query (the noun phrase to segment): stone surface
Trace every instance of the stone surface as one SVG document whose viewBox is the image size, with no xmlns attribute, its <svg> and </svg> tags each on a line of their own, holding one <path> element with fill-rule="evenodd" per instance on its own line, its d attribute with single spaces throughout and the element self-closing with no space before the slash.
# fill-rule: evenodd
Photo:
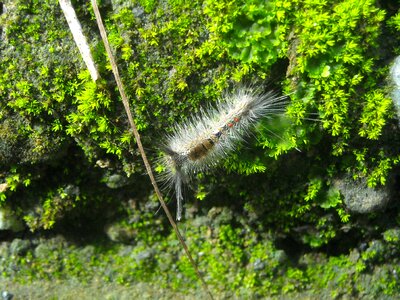
<svg viewBox="0 0 400 300">
<path fill-rule="evenodd" d="M 343 196 L 343 200 L 346 206 L 351 212 L 360 213 L 368 213 L 378 211 L 382 209 L 387 205 L 390 200 L 390 189 L 386 186 L 378 188 L 372 188 L 368 187 L 365 179 L 360 179 L 356 181 L 349 177 L 343 177 L 345 178 L 338 179 L 334 181 L 334 187 L 339 190 L 342 196 Z"/>
<path fill-rule="evenodd" d="M 49 256 L 54 249 L 50 246 L 47 244 L 40 244 L 35 248 L 34 253 L 35 257 L 44 259 Z"/>
<path fill-rule="evenodd" d="M 9 300 L 13 299 L 13 294 L 7 291 L 2 291 L 1 295 L 3 300 Z"/>
<path fill-rule="evenodd" d="M 153 249 L 147 249 L 137 253 L 135 256 L 136 261 L 139 263 L 144 261 L 148 261 L 152 259 L 155 253 Z"/>
<path fill-rule="evenodd" d="M 20 231 L 24 229 L 23 223 L 22 222 L 9 207 L 5 206 L 0 208 L 0 230 L 10 230 L 16 232 Z"/>
<path fill-rule="evenodd" d="M 12 240 L 10 247 L 10 254 L 13 255 L 22 255 L 26 253 L 29 249 L 31 246 L 31 245 L 30 241 L 26 240 L 18 239 L 19 238 Z"/>
<path fill-rule="evenodd" d="M 109 176 L 104 178 L 104 180 L 108 188 L 115 189 L 120 188 L 127 185 L 128 182 L 126 177 L 123 176 L 119 174 L 113 174 Z"/>
<path fill-rule="evenodd" d="M 105 228 L 105 232 L 108 237 L 111 241 L 117 242 L 128 243 L 132 241 L 135 237 L 137 233 L 135 229 L 123 225 L 118 223 L 114 223 L 112 224 L 108 224 Z"/>
</svg>

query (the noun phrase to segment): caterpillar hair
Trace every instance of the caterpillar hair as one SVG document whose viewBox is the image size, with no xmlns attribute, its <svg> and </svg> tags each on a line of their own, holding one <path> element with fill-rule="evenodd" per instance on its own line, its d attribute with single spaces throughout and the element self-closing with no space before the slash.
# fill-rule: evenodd
<svg viewBox="0 0 400 300">
<path fill-rule="evenodd" d="M 177 220 L 181 220 L 183 196 L 182 189 L 184 184 L 189 183 L 197 173 L 202 172 L 214 166 L 231 152 L 251 131 L 262 118 L 283 113 L 289 97 L 278 95 L 275 91 L 262 92 L 251 87 L 240 87 L 234 92 L 226 95 L 213 107 L 201 110 L 199 114 L 186 122 L 175 126 L 172 133 L 166 137 L 163 147 L 163 155 L 160 162 L 164 167 L 164 171 L 159 177 L 168 186 L 175 189 L 177 204 Z"/>
</svg>

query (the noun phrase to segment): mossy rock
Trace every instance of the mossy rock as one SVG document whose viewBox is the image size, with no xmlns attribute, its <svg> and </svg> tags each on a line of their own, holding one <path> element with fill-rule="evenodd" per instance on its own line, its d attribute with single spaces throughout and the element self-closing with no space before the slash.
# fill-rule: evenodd
<svg viewBox="0 0 400 300">
<path fill-rule="evenodd" d="M 196 115 L 202 108 L 211 106 L 228 91 L 242 84 L 275 89 L 290 98 L 286 116 L 264 120 L 250 138 L 213 170 L 199 175 L 185 197 L 186 218 L 178 225 L 213 291 L 223 297 L 311 297 L 317 290 L 321 298 L 396 296 L 399 292 L 398 244 L 399 206 L 395 200 L 400 158 L 399 125 L 388 88 L 384 84 L 389 73 L 389 63 L 399 54 L 399 8 L 391 2 L 366 0 L 320 1 L 191 1 L 155 1 L 102 1 L 100 6 L 109 39 L 117 60 L 135 121 L 154 169 L 159 170 L 159 141 L 172 130 L 175 124 Z M 103 79 L 94 84 L 85 68 L 57 2 L 9 0 L 1 4 L 0 90 L 0 206 L 9 205 L 38 236 L 60 231 L 72 240 L 61 247 L 32 244 L 26 239 L 13 241 L 14 257 L 2 265 L 2 276 L 24 280 L 70 279 L 108 281 L 123 285 L 138 281 L 148 281 L 175 291 L 198 288 L 197 277 L 162 213 L 155 216 L 158 206 L 129 127 L 88 1 L 75 1 L 74 4 Z M 104 231 L 105 224 L 117 224 L 113 243 L 107 240 Z M 377 201 L 366 208 L 360 191 Z M 335 190 L 336 178 L 348 178 L 351 183 L 343 181 Z M 355 198 L 359 209 L 356 214 L 351 203 Z"/>
</svg>

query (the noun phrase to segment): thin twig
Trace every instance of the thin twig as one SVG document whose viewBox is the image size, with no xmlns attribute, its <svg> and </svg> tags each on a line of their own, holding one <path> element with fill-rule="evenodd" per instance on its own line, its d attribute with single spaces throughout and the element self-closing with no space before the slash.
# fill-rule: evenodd
<svg viewBox="0 0 400 300">
<path fill-rule="evenodd" d="M 160 191 L 141 142 L 140 136 L 132 116 L 127 96 L 126 96 L 122 82 L 119 75 L 118 68 L 111 50 L 101 16 L 97 5 L 96 0 L 91 0 L 94 11 L 101 36 L 111 63 L 112 69 L 122 100 L 124 107 L 138 147 L 141 155 L 148 175 L 150 179 L 156 194 L 166 214 L 168 219 L 174 230 L 187 256 L 203 286 L 210 299 L 214 299 L 212 294 L 209 289 L 195 262 L 192 257 L 186 244 L 165 202 Z"/>
</svg>

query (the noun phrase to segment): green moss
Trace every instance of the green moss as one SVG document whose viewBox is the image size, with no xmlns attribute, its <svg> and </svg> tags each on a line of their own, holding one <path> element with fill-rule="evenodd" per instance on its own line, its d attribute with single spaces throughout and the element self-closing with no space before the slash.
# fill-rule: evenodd
<svg viewBox="0 0 400 300">
<path fill-rule="evenodd" d="M 306 148 L 322 142 L 323 137 L 331 137 L 331 142 L 324 142 L 323 147 L 332 149 L 319 153 L 319 159 L 328 158 L 332 167 L 329 175 L 323 171 L 308 176 L 310 181 L 318 179 L 321 185 L 318 198 L 307 196 L 308 182 L 298 186 L 302 193 L 290 196 L 297 200 L 298 212 L 291 210 L 285 214 L 302 216 L 315 205 L 325 210 L 334 209 L 345 219 L 339 202 L 330 206 L 323 195 L 329 184 L 329 178 L 344 170 L 369 178 L 369 185 L 384 184 L 392 167 L 397 164 L 397 155 L 377 148 L 390 115 L 390 101 L 372 78 L 382 78 L 382 73 L 376 53 L 385 13 L 369 1 L 360 3 L 349 0 L 338 3 L 331 1 L 324 2 L 272 1 L 265 7 L 263 2 L 256 1 L 220 4 L 195 2 L 189 4 L 173 1 L 162 4 L 156 1 L 134 2 L 122 5 L 115 4 L 114 11 L 104 5 L 105 18 L 110 40 L 116 52 L 136 123 L 141 133 L 145 146 L 152 149 L 156 148 L 152 138 L 154 132 L 168 132 L 178 118 L 194 114 L 206 102 L 214 102 L 228 85 L 242 79 L 259 81 L 271 72 L 271 67 L 285 60 L 289 60 L 287 91 L 297 91 L 291 96 L 293 103 L 287 110 L 293 120 L 278 118 L 264 123 L 258 134 L 255 150 L 249 153 L 229 157 L 224 165 L 228 172 L 248 174 L 269 172 L 273 163 L 269 156 L 278 159 L 295 148 Z M 75 59 L 64 65 L 64 52 L 76 51 L 70 36 L 56 21 L 61 12 L 50 3 L 41 11 L 36 2 L 9 11 L 11 17 L 3 21 L 9 45 L 16 45 L 21 61 L 20 65 L 6 55 L 4 60 L 3 95 L 7 101 L 8 114 L 17 113 L 29 120 L 27 125 L 40 124 L 40 130 L 27 131 L 34 144 L 33 152 L 40 158 L 56 152 L 56 148 L 48 141 L 56 136 L 59 140 L 78 145 L 84 152 L 86 159 L 93 162 L 109 153 L 114 163 L 131 174 L 143 172 L 139 159 L 132 147 L 133 138 L 127 129 L 126 118 L 111 82 L 92 83 L 87 72 L 79 70 L 80 62 Z M 103 47 L 94 39 L 92 45 L 99 68 L 104 78 L 109 76 L 108 66 Z M 337 161 L 334 156 L 352 155 L 364 139 L 371 140 L 362 159 Z M 24 77 L 11 70 L 28 64 L 32 75 Z M 65 48 L 55 57 L 47 55 L 58 48 L 60 38 L 72 49 Z M 307 122 L 307 113 L 317 113 L 323 128 L 316 122 Z M 14 21 L 27 12 L 33 16 L 20 24 Z M 83 8 L 77 12 L 83 17 L 89 15 Z M 91 28 L 86 19 L 81 18 L 85 28 Z M 31 57 L 32 49 L 39 51 L 37 57 Z M 47 20 L 46 24 L 39 23 L 41 19 Z M 16 43 L 25 37 L 24 43 Z M 38 36 L 31 32 L 42 32 Z"/>
<path fill-rule="evenodd" d="M 291 103 L 285 116 L 264 120 L 251 138 L 221 164 L 217 173 L 209 172 L 198 176 L 198 185 L 193 192 L 201 202 L 192 207 L 189 200 L 186 222 L 181 225 L 189 245 L 208 281 L 216 291 L 228 290 L 232 297 L 308 294 L 318 290 L 324 298 L 339 298 L 345 295 L 394 295 L 399 292 L 398 280 L 386 262 L 398 260 L 396 229 L 399 225 L 398 207 L 394 204 L 384 211 L 361 216 L 349 212 L 334 185 L 335 180 L 344 176 L 364 180 L 370 188 L 393 184 L 400 156 L 392 105 L 382 84 L 388 71 L 386 64 L 399 50 L 396 41 L 384 42 L 398 31 L 398 11 L 370 0 L 316 1 L 204 1 L 156 1 L 104 2 L 101 7 L 110 41 L 115 52 L 137 126 L 152 161 L 157 161 L 158 141 L 172 130 L 174 124 L 197 113 L 201 108 L 217 100 L 225 88 L 229 89 L 242 82 L 264 87 L 266 81 L 274 81 L 271 86 L 290 94 Z M 0 200 L 12 205 L 32 230 L 88 225 L 84 218 L 92 216 L 93 226 L 102 227 L 111 219 L 117 219 L 120 226 L 132 233 L 132 248 L 117 245 L 101 245 L 81 256 L 80 249 L 69 246 L 65 251 L 58 246 L 47 256 L 38 257 L 32 252 L 11 259 L 21 270 L 18 276 L 23 279 L 76 278 L 89 282 L 99 270 L 109 269 L 98 275 L 102 280 L 127 284 L 139 280 L 153 281 L 176 290 L 195 287 L 197 283 L 194 271 L 163 218 L 153 219 L 154 207 L 144 208 L 152 193 L 130 131 L 88 3 L 84 1 L 75 2 L 79 18 L 88 37 L 102 78 L 97 84 L 93 83 L 84 67 L 57 3 L 53 1 L 7 1 L 7 11 L 0 18 L 2 33 L 0 75 Z M 277 247 L 292 240 L 303 251 L 314 248 L 313 252 L 303 256 L 304 264 L 296 262 L 295 255 L 287 259 L 289 246 Z M 110 190 L 103 181 L 107 175 L 127 173 L 126 185 Z M 137 198 L 136 213 L 126 212 L 127 197 Z M 2 265 L 2 274 L 17 277 L 12 269 Z M 370 278 L 379 282 L 375 290 L 367 291 Z"/>
<path fill-rule="evenodd" d="M 186 232 L 186 239 L 202 270 L 207 270 L 207 281 L 216 296 L 221 292 L 233 296 L 243 297 L 247 295 L 272 296 L 284 295 L 291 298 L 296 295 L 338 298 L 348 295 L 353 295 L 366 297 L 377 296 L 381 293 L 394 296 L 399 292 L 398 280 L 396 276 L 399 251 L 397 247 L 389 254 L 390 242 L 375 240 L 364 250 L 354 249 L 347 253 L 335 256 L 328 256 L 314 252 L 302 255 L 298 262 L 290 259 L 284 251 L 276 248 L 275 241 L 271 239 L 272 234 L 264 234 L 261 239 L 257 233 L 224 223 L 216 229 L 212 227 L 211 215 L 203 224 L 190 223 L 190 230 Z M 147 239 L 142 228 L 142 236 L 136 238 L 132 246 L 108 243 L 82 247 L 71 244 L 60 238 L 54 238 L 42 243 L 33 251 L 15 256 L 2 265 L 3 276 L 12 277 L 18 281 L 66 279 L 77 279 L 81 282 L 88 283 L 98 280 L 126 285 L 139 281 L 148 281 L 173 290 L 200 288 L 193 270 L 175 237 L 174 233 L 163 239 Z M 377 283 L 372 289 L 368 287 L 371 281 Z M 390 258 L 394 264 L 389 265 L 385 264 Z"/>
<path fill-rule="evenodd" d="M 243 63 L 248 64 L 256 64 L 267 68 L 273 64 L 280 57 L 284 57 L 287 46 L 287 36 L 289 28 L 283 21 L 287 12 L 291 5 L 283 1 L 272 1 L 268 2 L 260 1 L 247 1 L 235 2 L 223 1 L 217 3 L 213 1 L 206 1 L 204 11 L 209 18 L 207 26 L 210 33 L 210 37 L 209 44 L 204 45 L 218 52 L 214 55 L 222 56 L 227 52 L 230 57 Z"/>
<path fill-rule="evenodd" d="M 397 244 L 400 242 L 400 232 L 398 228 L 393 228 L 388 230 L 383 233 L 383 237 L 385 241 L 390 243 Z"/>
</svg>

